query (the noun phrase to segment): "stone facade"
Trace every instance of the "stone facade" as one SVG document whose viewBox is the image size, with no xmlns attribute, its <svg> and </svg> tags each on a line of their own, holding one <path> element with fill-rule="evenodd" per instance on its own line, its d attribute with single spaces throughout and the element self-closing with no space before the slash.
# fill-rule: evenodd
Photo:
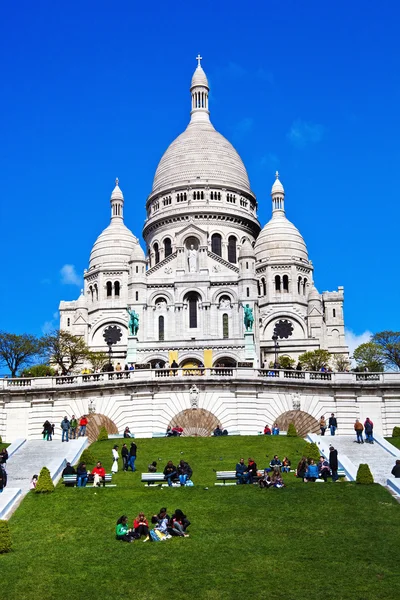
<svg viewBox="0 0 400 600">
<path fill-rule="evenodd" d="M 300 231 L 286 218 L 284 190 L 277 173 L 272 189 L 272 218 L 262 229 L 257 217 L 257 205 L 244 164 L 233 146 L 213 127 L 209 117 L 208 80 L 199 62 L 191 82 L 191 117 L 188 127 L 167 149 L 160 161 L 146 205 L 147 217 L 143 230 L 146 254 L 123 220 L 124 199 L 118 180 L 111 196 L 111 222 L 95 241 L 84 277 L 84 288 L 77 301 L 60 303 L 60 327 L 84 338 L 91 349 L 108 351 L 103 333 L 110 324 L 121 329 L 121 339 L 112 349 L 113 363 L 126 361 L 128 330 L 127 304 L 138 313 L 140 322 L 136 352 L 136 363 L 168 363 L 175 359 L 180 366 L 200 364 L 210 367 L 220 364 L 231 366 L 250 361 L 256 368 L 275 359 L 275 347 L 271 336 L 278 335 L 279 353 L 296 359 L 304 351 L 323 348 L 334 354 L 348 354 L 344 338 L 343 289 L 319 294 L 314 285 L 313 267 Z M 251 336 L 244 337 L 243 308 L 247 303 L 254 313 L 254 327 Z"/>
</svg>

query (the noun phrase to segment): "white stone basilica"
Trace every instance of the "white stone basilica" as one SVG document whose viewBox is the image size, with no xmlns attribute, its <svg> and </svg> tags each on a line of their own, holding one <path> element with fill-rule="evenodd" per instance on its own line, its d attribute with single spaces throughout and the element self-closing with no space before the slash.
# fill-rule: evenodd
<svg viewBox="0 0 400 600">
<path fill-rule="evenodd" d="M 272 189 L 272 219 L 261 229 L 257 216 L 257 205 L 244 164 L 233 146 L 215 129 L 210 120 L 208 80 L 198 58 L 198 64 L 192 79 L 190 121 L 185 131 L 175 139 L 163 155 L 155 173 L 152 190 L 146 202 L 147 217 L 143 231 L 146 255 L 137 239 L 125 225 L 123 217 L 124 199 L 118 180 L 111 196 L 111 222 L 95 241 L 84 277 L 84 288 L 78 300 L 60 303 L 60 328 L 83 337 L 92 350 L 109 351 L 103 335 L 107 327 L 114 326 L 121 332 L 121 340 L 112 347 L 112 362 L 125 362 L 128 342 L 128 304 L 139 316 L 139 328 L 135 348 L 137 364 L 177 361 L 180 367 L 252 364 L 257 367 L 275 360 L 274 334 L 278 338 L 279 354 L 295 358 L 305 351 L 323 348 L 334 354 L 348 354 L 344 336 L 343 288 L 320 294 L 314 285 L 313 266 L 309 259 L 306 245 L 299 231 L 286 217 L 284 188 L 277 174 Z M 248 304 L 254 313 L 253 334 L 246 339 L 242 307 Z"/>
</svg>

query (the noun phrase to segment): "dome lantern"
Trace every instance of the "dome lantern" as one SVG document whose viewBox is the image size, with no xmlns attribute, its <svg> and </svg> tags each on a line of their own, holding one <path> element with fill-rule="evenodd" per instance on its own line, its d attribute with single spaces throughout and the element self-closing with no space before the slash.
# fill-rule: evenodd
<svg viewBox="0 0 400 600">
<path fill-rule="evenodd" d="M 118 176 L 115 181 L 115 187 L 111 195 L 110 201 L 111 207 L 111 222 L 115 219 L 123 220 L 123 210 L 124 198 L 121 190 L 119 187 L 119 181 Z"/>
<path fill-rule="evenodd" d="M 279 179 L 279 174 L 277 170 L 275 174 L 276 179 L 273 185 L 271 190 L 272 204 L 272 208 L 273 212 L 278 211 L 282 211 L 284 214 L 284 198 L 285 194 L 283 186 Z"/>
<path fill-rule="evenodd" d="M 196 58 L 198 65 L 193 75 L 190 88 L 191 96 L 191 122 L 209 122 L 209 112 L 208 105 L 209 87 L 206 75 L 201 65 L 202 58 L 199 54 Z"/>
</svg>

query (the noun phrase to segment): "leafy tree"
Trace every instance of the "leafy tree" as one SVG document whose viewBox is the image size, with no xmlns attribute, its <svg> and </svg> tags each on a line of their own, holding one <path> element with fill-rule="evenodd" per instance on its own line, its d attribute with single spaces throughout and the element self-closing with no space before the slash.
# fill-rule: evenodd
<svg viewBox="0 0 400 600">
<path fill-rule="evenodd" d="M 357 364 L 362 370 L 366 369 L 371 372 L 379 372 L 383 371 L 384 367 L 383 353 L 379 345 L 374 342 L 370 341 L 362 344 L 355 349 L 353 353 L 353 357 Z"/>
<path fill-rule="evenodd" d="M 97 439 L 97 441 L 103 441 L 108 440 L 108 433 L 105 427 L 102 427 L 99 432 Z"/>
<path fill-rule="evenodd" d="M 318 462 L 321 454 L 319 449 L 316 443 L 314 442 L 308 442 L 305 449 L 304 454 L 310 462 L 311 458 L 312 460 L 313 458 L 315 462 Z"/>
<path fill-rule="evenodd" d="M 11 373 L 11 377 L 15 377 L 18 370 L 19 369 L 30 364 L 36 356 L 40 354 L 42 350 L 42 340 L 33 335 L 27 334 L 21 334 L 21 335 L 4 332 L 0 332 L 0 363 L 7 365 Z"/>
<path fill-rule="evenodd" d="M 290 423 L 288 427 L 287 433 L 287 437 L 297 437 L 297 431 L 295 427 L 294 423 Z"/>
<path fill-rule="evenodd" d="M 50 493 L 54 491 L 55 487 L 51 477 L 49 469 L 47 467 L 43 467 L 40 472 L 38 480 L 36 486 L 34 490 L 35 493 Z"/>
<path fill-rule="evenodd" d="M 55 375 L 55 369 L 45 364 L 37 364 L 27 368 L 20 372 L 20 377 L 49 377 Z"/>
<path fill-rule="evenodd" d="M 8 522 L 4 520 L 0 520 L 0 554 L 10 552 L 11 550 L 12 542 Z"/>
<path fill-rule="evenodd" d="M 399 426 L 395 426 L 393 429 L 392 433 L 392 437 L 400 437 L 400 428 Z"/>
<path fill-rule="evenodd" d="M 379 347 L 382 353 L 382 359 L 385 365 L 390 368 L 400 369 L 400 332 L 386 331 L 377 333 L 372 336 L 371 341 Z"/>
<path fill-rule="evenodd" d="M 322 367 L 327 368 L 332 355 L 326 350 L 319 349 L 312 351 L 306 352 L 299 356 L 299 361 L 302 366 L 303 370 L 314 371 L 320 371 Z"/>
<path fill-rule="evenodd" d="M 89 446 L 89 448 L 85 448 L 82 453 L 78 462 L 83 462 L 87 464 L 88 465 L 94 465 L 96 461 L 95 457 L 90 448 Z"/>
<path fill-rule="evenodd" d="M 107 362 L 108 364 L 108 357 L 106 353 L 104 352 L 95 352 L 89 351 L 87 355 L 87 358 L 90 362 L 94 370 L 101 369 Z"/>
<path fill-rule="evenodd" d="M 351 365 L 347 355 L 343 354 L 344 355 L 335 355 L 333 361 L 335 370 L 339 372 L 345 372 L 350 370 Z"/>
<path fill-rule="evenodd" d="M 292 358 L 288 356 L 281 356 L 279 359 L 279 364 L 280 368 L 285 369 L 290 369 L 294 366 L 295 362 L 296 361 Z"/>
<path fill-rule="evenodd" d="M 374 482 L 373 476 L 371 472 L 368 464 L 363 464 L 361 463 L 358 468 L 357 474 L 356 477 L 356 483 L 366 485 L 373 484 Z"/>
<path fill-rule="evenodd" d="M 67 375 L 79 363 L 87 358 L 89 351 L 88 347 L 82 337 L 74 335 L 64 330 L 57 330 L 52 333 L 47 335 L 43 339 L 44 347 L 49 356 L 49 360 L 60 368 L 63 375 Z"/>
</svg>

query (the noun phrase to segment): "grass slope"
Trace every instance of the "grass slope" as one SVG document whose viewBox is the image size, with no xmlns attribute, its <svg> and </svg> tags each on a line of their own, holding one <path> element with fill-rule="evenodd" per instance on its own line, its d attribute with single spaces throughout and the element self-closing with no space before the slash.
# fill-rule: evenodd
<svg viewBox="0 0 400 600">
<path fill-rule="evenodd" d="M 387 438 L 385 439 L 397 448 L 400 449 L 400 437 L 389 437 L 391 438 Z"/>
<path fill-rule="evenodd" d="M 216 599 L 247 598 L 357 600 L 394 600 L 400 596 L 400 579 L 398 574 L 400 511 L 397 502 L 379 485 L 359 486 L 350 483 L 304 484 L 291 475 L 285 477 L 288 487 L 281 490 L 261 490 L 255 486 L 214 487 L 215 469 L 233 469 L 239 457 L 253 456 L 260 467 L 264 467 L 275 452 L 281 457 L 286 454 L 296 463 L 305 445 L 300 439 L 253 437 L 230 437 L 217 439 L 194 438 L 138 440 L 137 473 L 118 473 L 115 478 L 116 488 L 94 490 L 58 487 L 53 494 L 46 496 L 29 494 L 10 521 L 14 552 L 0 557 L 2 587 L 4 600 L 36 599 L 45 600 L 65 595 L 71 599 L 183 598 Z M 167 505 L 170 515 L 176 507 L 184 510 L 192 522 L 189 539 L 178 538 L 164 542 L 125 544 L 114 539 L 115 520 L 123 513 L 128 514 L 130 522 L 141 509 L 149 516 Z M 193 466 L 195 488 L 148 488 L 140 484 L 140 474 L 152 460 L 159 460 L 162 467 L 169 458 L 176 461 L 182 457 Z M 111 465 L 111 450 L 114 440 L 93 444 L 94 453 L 109 469 Z"/>
</svg>

